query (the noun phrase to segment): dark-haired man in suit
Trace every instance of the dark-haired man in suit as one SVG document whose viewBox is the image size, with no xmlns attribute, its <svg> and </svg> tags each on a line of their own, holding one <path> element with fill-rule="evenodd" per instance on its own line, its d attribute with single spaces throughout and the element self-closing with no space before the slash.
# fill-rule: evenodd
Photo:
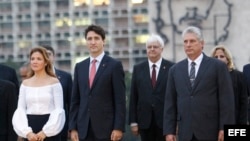
<svg viewBox="0 0 250 141">
<path fill-rule="evenodd" d="M 72 78 L 71 74 L 62 70 L 58 69 L 54 67 L 54 71 L 62 86 L 63 90 L 64 109 L 65 110 L 66 120 L 64 127 L 61 133 L 61 141 L 67 141 L 68 139 L 68 126 L 69 112 L 71 99 L 72 85 Z M 42 45 L 47 51 L 50 61 L 54 64 L 55 55 L 55 51 L 54 50 L 51 46 L 47 45 Z"/>
<path fill-rule="evenodd" d="M 224 124 L 235 124 L 234 96 L 231 79 L 227 68 L 226 64 L 217 59 L 206 56 L 203 52 L 204 42 L 202 34 L 199 28 L 191 26 L 185 29 L 182 34 L 184 48 L 187 58 L 177 63 L 170 68 L 165 99 L 163 132 L 166 137 L 166 141 L 175 141 L 176 130 L 178 127 L 178 141 L 224 141 Z"/>
<path fill-rule="evenodd" d="M 131 89 L 129 111 L 129 123 L 131 127 L 131 130 L 134 135 L 140 135 L 142 141 L 166 141 L 162 133 L 163 131 L 163 114 L 164 100 L 166 88 L 168 72 L 173 63 L 169 61 L 162 58 L 162 54 L 164 47 L 164 42 L 162 38 L 158 35 L 153 34 L 149 38 L 146 43 L 146 48 L 147 52 L 148 60 L 144 61 L 141 63 L 134 66 L 131 85 Z"/>
<path fill-rule="evenodd" d="M 71 132 L 71 141 L 118 141 L 122 139 L 123 133 L 125 129 L 125 115 L 126 111 L 125 96 L 125 89 L 124 72 L 123 67 L 120 61 L 114 59 L 104 53 L 105 32 L 103 28 L 99 26 L 95 25 L 91 25 L 86 28 L 85 33 L 86 44 L 90 54 L 90 57 L 76 64 L 74 73 L 74 77 L 70 113 L 69 128 Z"/>
<path fill-rule="evenodd" d="M 17 136 L 13 129 L 12 122 L 12 118 L 13 114 L 17 107 L 17 96 L 18 98 L 15 86 L 16 87 L 12 82 L 5 80 L 0 79 L 0 118 L 0 140 L 3 141 L 17 141 Z"/>
</svg>

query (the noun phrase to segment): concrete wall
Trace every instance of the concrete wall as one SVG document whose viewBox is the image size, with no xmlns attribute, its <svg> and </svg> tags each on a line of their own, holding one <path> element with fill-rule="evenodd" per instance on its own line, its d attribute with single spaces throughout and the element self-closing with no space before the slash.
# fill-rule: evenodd
<svg viewBox="0 0 250 141">
<path fill-rule="evenodd" d="M 231 52 L 234 59 L 235 65 L 238 70 L 242 70 L 242 66 L 250 62 L 250 47 L 249 43 L 250 39 L 250 29 L 249 25 L 250 21 L 250 9 L 249 11 L 250 1 L 248 0 L 214 0 L 214 4 L 210 10 L 209 16 L 199 24 L 202 25 L 205 42 L 204 52 L 210 56 L 211 50 L 215 45 L 214 43 L 216 39 L 214 34 L 218 37 L 225 34 L 224 28 L 228 22 L 230 26 L 227 26 L 228 35 L 226 40 L 218 43 L 219 44 L 224 44 Z M 198 12 L 203 13 L 200 15 L 204 16 L 212 0 L 162 0 L 161 3 L 161 18 L 164 20 L 165 24 L 161 31 L 168 37 L 169 41 L 166 45 L 164 52 L 164 58 L 177 62 L 185 58 L 186 56 L 183 50 L 182 41 L 181 36 L 173 31 L 173 23 L 177 25 L 179 30 L 181 30 L 188 26 L 184 24 L 180 25 L 179 26 L 178 21 L 186 12 L 186 7 L 198 7 Z M 158 18 L 157 13 L 156 0 L 149 1 L 150 16 L 152 20 Z M 154 33 L 156 32 L 155 23 L 151 22 L 149 26 L 151 31 Z M 231 19 L 229 22 L 229 4 L 232 4 L 231 11 Z M 172 21 L 171 18 L 171 14 L 169 6 L 169 1 L 171 1 L 172 15 Z"/>
</svg>

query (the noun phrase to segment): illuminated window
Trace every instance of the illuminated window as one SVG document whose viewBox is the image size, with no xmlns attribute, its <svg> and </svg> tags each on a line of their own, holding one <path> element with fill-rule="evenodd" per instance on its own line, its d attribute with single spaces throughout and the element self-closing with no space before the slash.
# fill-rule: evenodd
<svg viewBox="0 0 250 141">
<path fill-rule="evenodd" d="M 79 18 L 75 20 L 74 23 L 75 26 L 81 26 L 90 25 L 91 24 L 91 20 L 88 18 Z"/>
<path fill-rule="evenodd" d="M 18 43 L 18 47 L 21 48 L 26 48 L 31 46 L 31 42 L 30 41 L 26 41 L 22 40 L 24 41 L 19 41 Z"/>
<path fill-rule="evenodd" d="M 74 0 L 74 5 L 75 7 L 85 5 L 89 5 L 91 2 L 91 0 Z M 93 5 L 97 6 L 104 5 L 109 5 L 110 1 L 111 0 L 92 0 Z"/>
<path fill-rule="evenodd" d="M 75 7 L 85 5 L 89 5 L 90 4 L 90 0 L 74 0 L 74 5 Z"/>
<path fill-rule="evenodd" d="M 145 23 L 149 22 L 149 17 L 146 15 L 140 14 L 136 14 L 138 15 L 134 15 L 133 18 L 135 23 Z"/>
<path fill-rule="evenodd" d="M 131 0 L 132 4 L 139 4 L 143 3 L 144 0 Z"/>
<path fill-rule="evenodd" d="M 83 38 L 78 38 L 74 39 L 74 42 L 76 46 L 82 46 L 86 45 L 86 40 Z"/>
<path fill-rule="evenodd" d="M 139 44 L 143 44 L 146 43 L 146 42 L 149 37 L 149 35 L 147 34 L 143 34 L 141 35 L 137 35 L 135 38 L 135 42 Z"/>
<path fill-rule="evenodd" d="M 67 18 L 60 18 L 62 19 L 57 19 L 55 23 L 56 25 L 56 27 L 71 26 L 72 26 L 72 22 L 71 19 Z"/>
<path fill-rule="evenodd" d="M 93 0 L 93 4 L 97 6 L 102 5 L 109 5 L 110 1 L 108 0 Z"/>
</svg>

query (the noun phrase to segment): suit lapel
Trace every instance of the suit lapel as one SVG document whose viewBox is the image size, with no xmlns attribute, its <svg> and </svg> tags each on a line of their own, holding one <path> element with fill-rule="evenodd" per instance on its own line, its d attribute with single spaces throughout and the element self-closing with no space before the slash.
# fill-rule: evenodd
<svg viewBox="0 0 250 141">
<path fill-rule="evenodd" d="M 162 80 L 163 79 L 167 79 L 163 77 L 165 76 L 164 75 L 167 68 L 168 67 L 165 61 L 163 60 L 162 59 L 161 65 L 159 69 L 159 72 L 156 83 L 156 87 L 159 85 Z"/>
<path fill-rule="evenodd" d="M 108 65 L 109 59 L 105 54 L 101 62 L 100 63 L 99 67 L 97 71 L 93 82 L 92 87 L 91 89 L 96 86 L 95 85 L 95 84 L 98 79 L 104 71 Z"/>
<path fill-rule="evenodd" d="M 182 64 L 180 69 L 183 70 L 183 76 L 179 76 L 181 77 L 184 77 L 184 80 L 186 84 L 187 85 L 189 90 L 191 91 L 192 89 L 189 76 L 188 67 L 188 60 L 186 60 L 188 59 L 184 60 L 183 65 Z"/>
<path fill-rule="evenodd" d="M 204 55 L 198 71 L 197 75 L 195 79 L 194 86 L 193 90 L 195 90 L 197 87 L 199 83 L 202 79 L 202 77 L 203 77 L 205 72 L 208 70 L 208 66 L 209 66 L 207 62 L 208 60 L 208 58 Z"/>
<path fill-rule="evenodd" d="M 0 81 L 0 95 L 3 91 L 3 87 Z"/>
<path fill-rule="evenodd" d="M 145 77 L 146 78 L 145 83 L 147 83 L 148 86 L 153 89 L 151 81 L 151 79 L 150 72 L 151 74 L 148 61 L 146 61 L 146 62 L 141 69 L 142 71 L 140 72 L 143 72 L 142 77 Z"/>
<path fill-rule="evenodd" d="M 83 80 L 83 83 L 85 83 L 89 89 L 89 72 L 90 62 L 90 58 L 88 58 L 88 59 L 81 63 L 83 63 L 80 67 L 82 68 L 79 68 L 79 71 L 86 71 L 86 73 L 84 72 L 80 73 L 82 72 L 78 72 L 80 78 L 79 79 L 85 78 L 84 79 L 86 80 Z"/>
</svg>

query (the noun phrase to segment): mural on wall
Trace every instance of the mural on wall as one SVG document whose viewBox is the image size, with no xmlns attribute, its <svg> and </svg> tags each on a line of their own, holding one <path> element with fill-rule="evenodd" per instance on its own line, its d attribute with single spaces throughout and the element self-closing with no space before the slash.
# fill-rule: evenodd
<svg viewBox="0 0 250 141">
<path fill-rule="evenodd" d="M 169 40 L 167 36 L 163 31 L 163 29 L 166 25 L 164 19 L 162 17 L 162 10 L 161 3 L 162 5 L 162 0 L 159 0 L 154 3 L 156 3 L 156 7 L 157 11 L 156 10 L 157 15 L 156 13 L 156 18 L 153 19 L 154 24 L 155 26 L 155 30 L 163 39 L 166 44 L 167 42 L 168 44 Z"/>
<path fill-rule="evenodd" d="M 200 28 L 205 32 L 209 33 L 212 39 L 209 39 L 211 44 L 216 45 L 228 39 L 229 33 L 228 27 L 229 27 L 231 20 L 232 8 L 232 4 L 227 1 L 229 0 L 165 0 L 155 0 L 156 14 L 156 18 L 152 20 L 154 21 L 155 31 L 159 34 L 164 38 L 166 43 L 169 43 L 169 36 L 173 41 L 173 46 L 176 46 L 178 43 L 176 38 L 181 34 L 183 29 L 191 25 L 196 26 Z M 172 28 L 172 34 L 168 35 L 163 32 L 163 28 L 167 28 Z M 163 13 L 163 8 L 165 8 L 166 13 Z"/>
</svg>

